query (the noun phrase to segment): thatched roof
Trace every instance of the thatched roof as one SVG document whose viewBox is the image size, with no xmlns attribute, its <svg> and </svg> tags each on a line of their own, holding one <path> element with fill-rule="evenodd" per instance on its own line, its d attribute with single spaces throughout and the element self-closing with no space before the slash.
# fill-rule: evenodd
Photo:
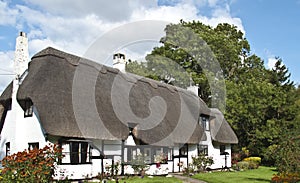
<svg viewBox="0 0 300 183">
<path fill-rule="evenodd" d="M 8 108 L 10 107 L 12 99 L 12 88 L 13 84 L 12 81 L 2 93 L 0 97 L 0 131 L 1 133 L 4 123 Z"/>
<path fill-rule="evenodd" d="M 10 101 L 11 103 L 12 93 L 13 83 L 12 81 L 2 93 L 0 97 L 0 104 L 2 104 L 4 106 L 9 105 Z"/>
<path fill-rule="evenodd" d="M 18 91 L 17 98 L 23 109 L 25 109 L 25 101 L 31 99 L 38 113 L 41 124 L 46 134 L 57 136 L 72 137 L 79 137 L 97 139 L 127 139 L 129 132 L 128 124 L 135 124 L 133 134 L 145 143 L 161 145 L 172 145 L 175 143 L 198 143 L 203 137 L 204 133 L 202 128 L 197 122 L 200 114 L 204 114 L 209 115 L 210 111 L 204 102 L 197 96 L 186 90 L 158 82 L 150 79 L 144 78 L 128 73 L 124 74 L 115 69 L 51 48 L 47 48 L 33 56 L 32 60 L 29 65 L 28 74 L 20 86 Z"/>
<path fill-rule="evenodd" d="M 238 139 L 235 133 L 226 120 L 223 115 L 222 112 L 215 108 L 211 108 L 211 116 L 213 116 L 211 120 L 210 121 L 210 129 L 212 140 L 220 143 L 224 143 L 228 144 L 228 143 L 232 144 L 236 144 L 238 143 Z"/>
</svg>

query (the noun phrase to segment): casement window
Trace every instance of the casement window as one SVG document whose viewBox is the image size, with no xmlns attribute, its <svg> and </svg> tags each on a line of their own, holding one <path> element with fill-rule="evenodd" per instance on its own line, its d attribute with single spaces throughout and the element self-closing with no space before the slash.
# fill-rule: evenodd
<svg viewBox="0 0 300 183">
<path fill-rule="evenodd" d="M 91 147 L 88 142 L 78 141 L 64 141 L 66 142 L 61 142 L 62 149 L 62 153 L 64 157 L 61 159 L 61 163 L 64 164 L 86 164 L 91 163 Z"/>
<path fill-rule="evenodd" d="M 39 143 L 37 142 L 33 142 L 35 143 L 28 143 L 28 150 L 39 149 Z"/>
<path fill-rule="evenodd" d="M 208 156 L 208 145 L 201 145 L 199 143 L 197 148 L 198 150 L 198 155 L 203 154 L 207 156 Z"/>
<path fill-rule="evenodd" d="M 153 156 L 154 158 L 154 163 L 160 162 L 161 163 L 167 163 L 167 161 L 172 160 L 173 156 L 173 150 L 172 148 L 164 147 L 155 147 L 157 148 L 153 148 L 154 152 Z"/>
<path fill-rule="evenodd" d="M 10 142 L 8 142 L 4 145 L 6 146 L 6 152 L 5 150 L 6 156 L 10 156 Z"/>
<path fill-rule="evenodd" d="M 209 131 L 210 130 L 209 123 L 209 118 L 206 116 L 200 116 L 199 119 L 199 125 L 201 125 L 202 126 L 204 130 Z"/>
<path fill-rule="evenodd" d="M 151 149 L 149 146 L 148 148 L 144 148 L 145 163 L 148 164 L 152 163 L 152 154 Z"/>
<path fill-rule="evenodd" d="M 135 162 L 136 159 L 139 158 L 144 160 L 146 164 L 151 164 L 160 162 L 161 163 L 167 163 L 168 160 L 172 160 L 173 156 L 173 149 L 171 148 L 166 147 L 162 147 L 143 145 L 139 145 L 135 146 L 127 146 L 123 149 L 127 151 L 127 163 L 130 164 L 134 162 Z"/>
<path fill-rule="evenodd" d="M 33 113 L 33 102 L 32 104 L 31 100 L 26 100 L 25 102 L 25 106 L 24 117 L 32 117 Z"/>
<path fill-rule="evenodd" d="M 187 144 L 184 144 L 179 150 L 179 155 L 182 156 L 187 156 L 188 154 L 188 148 Z"/>
<path fill-rule="evenodd" d="M 226 148 L 226 146 L 224 145 L 220 145 L 220 155 L 224 155 Z"/>
</svg>

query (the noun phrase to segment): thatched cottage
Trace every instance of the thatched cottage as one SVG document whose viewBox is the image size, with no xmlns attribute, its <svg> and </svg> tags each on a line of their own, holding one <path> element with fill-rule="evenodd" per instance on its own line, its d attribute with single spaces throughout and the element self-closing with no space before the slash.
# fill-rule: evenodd
<svg viewBox="0 0 300 183">
<path fill-rule="evenodd" d="M 99 173 L 113 171 L 106 169 L 108 165 L 119 163 L 120 174 L 134 173 L 130 165 L 134 161 L 138 154 L 143 154 L 146 162 L 150 167 L 146 173 L 153 174 L 166 174 L 170 172 L 179 172 L 191 162 L 193 157 L 201 153 L 205 153 L 214 159 L 213 169 L 231 165 L 231 144 L 238 143 L 237 137 L 218 109 L 209 109 L 205 103 L 196 95 L 190 91 L 124 72 L 124 55 L 120 54 L 113 55 L 115 68 L 108 67 L 86 59 L 51 48 L 47 48 L 34 55 L 28 64 L 27 41 L 25 34 L 21 33 L 17 40 L 15 64 L 16 77 L 3 92 L 0 98 L 0 128 L 1 132 L 0 147 L 0 159 L 10 154 L 36 147 L 40 148 L 49 143 L 59 143 L 63 149 L 64 157 L 60 161 L 59 168 L 64 175 L 71 179 L 80 179 L 95 176 Z M 157 166 L 158 157 L 165 157 L 159 160 L 161 166 Z M 58 173 L 56 178 L 63 176 Z"/>
</svg>

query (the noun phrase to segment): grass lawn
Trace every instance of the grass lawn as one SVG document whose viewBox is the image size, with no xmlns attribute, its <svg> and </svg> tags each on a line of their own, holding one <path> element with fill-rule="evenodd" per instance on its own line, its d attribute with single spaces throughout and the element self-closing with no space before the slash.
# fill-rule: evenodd
<svg viewBox="0 0 300 183">
<path fill-rule="evenodd" d="M 125 183 L 123 182 L 130 183 L 182 183 L 182 181 L 173 177 L 154 176 L 153 178 L 148 178 L 147 176 L 143 178 L 143 179 L 139 177 L 132 177 L 124 179 L 119 180 L 119 183 Z M 114 183 L 111 181 L 109 181 L 109 183 Z"/>
<path fill-rule="evenodd" d="M 266 167 L 262 166 L 257 169 L 244 171 L 236 172 L 222 172 L 206 173 L 202 173 L 194 175 L 193 178 L 194 178 L 205 181 L 209 183 L 230 183 L 234 182 L 241 183 L 269 183 L 273 175 L 273 174 L 277 173 L 274 168 Z"/>
</svg>

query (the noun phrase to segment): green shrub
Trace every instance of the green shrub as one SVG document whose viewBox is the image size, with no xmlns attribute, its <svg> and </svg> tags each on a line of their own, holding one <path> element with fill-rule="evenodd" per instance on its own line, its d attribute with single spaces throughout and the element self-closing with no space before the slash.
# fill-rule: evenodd
<svg viewBox="0 0 300 183">
<path fill-rule="evenodd" d="M 288 173 L 295 173 L 300 174 L 300 135 L 296 136 L 287 137 L 281 141 L 279 146 L 278 147 L 277 151 L 276 166 L 277 167 L 279 172 L 287 174 Z"/>
<path fill-rule="evenodd" d="M 26 151 L 16 153 L 10 156 L 5 157 L 2 161 L 3 168 L 2 173 L 2 177 L 1 181 L 6 183 L 25 182 L 30 182 L 47 183 L 51 181 L 54 174 L 55 165 L 58 159 L 62 157 L 61 150 L 57 145 L 44 146 L 46 147 L 39 149 L 34 149 L 29 151 L 25 150 Z"/>
<path fill-rule="evenodd" d="M 141 154 L 137 154 L 139 155 L 136 155 L 134 159 L 131 162 L 131 166 L 134 170 L 135 173 L 141 173 L 143 171 L 147 171 L 145 170 L 149 169 L 149 164 L 148 166 L 145 159 L 145 155 Z"/>
<path fill-rule="evenodd" d="M 249 161 L 249 169 L 256 169 L 260 166 L 259 165 L 258 163 L 253 161 Z"/>
<path fill-rule="evenodd" d="M 259 165 L 261 162 L 261 158 L 259 157 L 246 157 L 248 158 L 244 158 L 243 161 L 245 161 L 252 162 L 250 161 L 257 163 Z"/>
<path fill-rule="evenodd" d="M 211 166 L 214 162 L 212 157 L 208 157 L 204 154 L 202 153 L 195 157 L 192 157 L 192 164 L 191 164 L 194 168 L 196 170 L 199 172 L 201 172 L 205 171 L 207 167 Z"/>
<path fill-rule="evenodd" d="M 272 178 L 271 183 L 295 183 L 300 182 L 300 175 L 296 173 L 281 173 L 274 175 Z"/>
<path fill-rule="evenodd" d="M 261 162 L 261 158 L 259 157 L 246 157 L 248 158 L 244 158 L 243 161 L 248 162 L 249 162 L 249 169 L 257 169 L 259 166 Z"/>
<path fill-rule="evenodd" d="M 248 170 L 249 168 L 249 162 L 245 161 L 240 161 L 242 162 L 238 162 L 236 166 L 237 166 L 237 170 Z"/>
</svg>

